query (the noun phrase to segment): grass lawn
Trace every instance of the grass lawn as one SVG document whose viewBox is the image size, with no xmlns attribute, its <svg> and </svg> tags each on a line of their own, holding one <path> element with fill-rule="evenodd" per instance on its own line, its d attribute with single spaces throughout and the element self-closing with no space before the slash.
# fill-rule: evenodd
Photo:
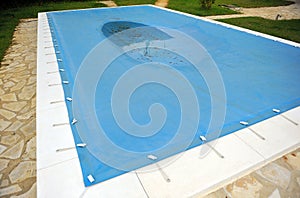
<svg viewBox="0 0 300 198">
<path fill-rule="evenodd" d="M 295 20 L 277 21 L 269 20 L 257 17 L 249 17 L 245 18 L 241 18 L 225 19 L 219 21 L 231 24 L 261 32 L 279 37 L 298 42 L 300 42 L 300 20 Z M 236 13 L 230 10 L 224 9 L 217 5 L 230 4 L 235 5 L 243 7 L 258 7 L 271 6 L 288 5 L 292 3 L 292 2 L 281 0 L 216 0 L 211 10 L 204 10 L 200 9 L 199 0 L 170 0 L 169 4 L 169 8 L 185 12 L 196 15 L 204 16 L 213 15 L 227 14 L 231 14 Z"/>
<path fill-rule="evenodd" d="M 247 17 L 243 18 L 237 18 L 227 19 L 217 20 L 219 21 L 246 28 L 264 33 L 287 39 L 290 40 L 300 43 L 300 19 L 288 20 L 277 20 L 279 21 L 270 20 L 258 17 Z"/>
<path fill-rule="evenodd" d="M 289 5 L 293 3 L 294 2 L 282 0 L 215 0 L 215 2 L 210 10 L 201 9 L 200 6 L 200 0 L 170 0 L 169 3 L 168 8 L 185 12 L 200 16 L 220 15 L 229 14 L 234 14 L 238 13 L 220 6 L 221 5 L 234 5 L 240 7 L 261 7 L 272 6 Z"/>
<path fill-rule="evenodd" d="M 225 5 L 223 4 L 229 5 L 233 5 L 241 7 L 249 8 L 258 7 L 263 7 L 278 6 L 289 5 L 294 3 L 290 1 L 280 0 L 216 0 L 215 3 L 215 4 L 220 5 Z"/>
<path fill-rule="evenodd" d="M 185 12 L 196 15 L 201 16 L 217 15 L 232 14 L 236 14 L 237 12 L 231 10 L 226 8 L 223 8 L 217 5 L 217 0 L 210 10 L 202 9 L 201 8 L 200 1 L 198 0 L 170 0 L 168 6 L 168 8 L 180 11 Z"/>
<path fill-rule="evenodd" d="M 115 3 L 119 6 L 131 5 L 146 4 L 153 4 L 157 1 L 155 0 L 114 0 Z"/>
<path fill-rule="evenodd" d="M 229 14 L 234 13 L 225 9 L 219 8 L 221 7 L 217 5 L 225 5 L 223 4 L 230 5 L 228 4 L 233 5 L 241 7 L 248 7 L 246 8 L 255 7 L 261 7 L 274 6 L 289 5 L 293 3 L 294 2 L 283 0 L 215 0 L 215 3 L 212 9 L 213 10 L 205 11 L 206 10 L 199 11 L 200 5 L 200 0 L 169 0 L 169 8 L 183 11 L 186 10 L 186 12 L 192 13 L 203 16 L 219 14 Z M 155 0 L 115 0 L 116 4 L 120 6 L 128 5 L 147 4 L 153 4 L 157 1 Z"/>
<path fill-rule="evenodd" d="M 19 19 L 26 18 L 36 18 L 38 12 L 52 11 L 57 10 L 77 9 L 84 8 L 101 7 L 105 6 L 105 5 L 98 3 L 95 2 L 97 1 L 87 1 L 83 2 L 69 2 L 45 3 L 41 6 L 36 5 L 19 8 L 10 9 L 6 10 L 1 10 L 0 13 L 0 59 L 1 61 L 5 53 L 5 51 L 9 46 L 11 43 L 13 33 L 15 28 L 19 22 Z"/>
</svg>

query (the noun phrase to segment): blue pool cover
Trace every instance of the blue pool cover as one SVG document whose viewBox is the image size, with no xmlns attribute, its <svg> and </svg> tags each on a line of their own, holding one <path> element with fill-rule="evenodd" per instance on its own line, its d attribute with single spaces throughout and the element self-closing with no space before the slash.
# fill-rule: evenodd
<svg viewBox="0 0 300 198">
<path fill-rule="evenodd" d="M 202 144 L 201 135 L 209 141 L 246 127 L 240 123 L 242 121 L 251 125 L 278 114 L 272 110 L 277 109 L 283 112 L 300 105 L 300 49 L 297 47 L 185 15 L 150 6 L 135 6 L 131 7 L 107 8 L 47 13 L 62 80 L 65 96 L 73 99 L 66 101 L 75 144 L 85 143 L 85 147 L 77 147 L 85 185 L 88 186 L 136 169 Z"/>
</svg>

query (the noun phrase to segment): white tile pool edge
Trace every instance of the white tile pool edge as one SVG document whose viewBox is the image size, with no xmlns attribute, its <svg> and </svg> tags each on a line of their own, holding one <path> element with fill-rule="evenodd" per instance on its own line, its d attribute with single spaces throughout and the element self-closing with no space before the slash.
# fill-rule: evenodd
<svg viewBox="0 0 300 198">
<path fill-rule="evenodd" d="M 300 146 L 299 126 L 294 126 L 279 115 L 250 127 L 267 137 L 268 142 L 257 142 L 257 137 L 251 133 L 247 128 L 226 136 L 219 139 L 216 148 L 225 156 L 225 160 L 218 157 L 215 153 L 211 152 L 203 159 L 199 159 L 198 155 L 203 146 L 197 147 L 186 152 L 182 157 L 172 164 L 162 169 L 170 176 L 171 182 L 165 182 L 159 171 L 140 173 L 128 173 L 107 181 L 88 188 L 84 187 L 76 149 L 72 149 L 64 152 L 56 152 L 56 149 L 72 147 L 74 144 L 72 133 L 69 125 L 59 125 L 53 128 L 53 124 L 63 124 L 68 122 L 68 118 L 62 86 L 49 86 L 47 85 L 61 82 L 55 55 L 51 42 L 45 42 L 52 40 L 49 36 L 50 31 L 45 13 L 39 13 L 38 29 L 37 80 L 37 191 L 38 197 L 51 197 L 55 195 L 56 197 L 73 196 L 92 197 L 96 195 L 106 195 L 113 197 L 119 194 L 129 197 L 154 197 L 159 196 L 164 197 L 168 196 L 177 197 L 182 196 L 187 197 L 207 193 L 258 168 L 274 159 L 295 149 Z M 286 112 L 285 115 L 294 121 L 300 119 L 300 107 L 290 110 L 295 112 L 293 113 Z M 300 44 L 263 34 L 257 33 L 261 36 L 274 39 L 295 46 Z M 290 138 L 282 140 L 282 137 L 274 136 L 273 130 L 279 132 L 283 129 Z M 187 14 L 187 15 L 211 22 L 216 22 Z M 230 28 L 246 31 L 246 29 L 238 28 L 230 25 Z M 215 163 L 220 172 L 213 169 Z M 244 150 L 236 149 L 240 145 Z M 255 32 L 249 30 L 249 34 Z M 255 147 L 259 144 L 259 150 Z M 222 169 L 218 166 L 222 163 Z M 196 170 L 192 167 L 196 165 Z M 245 153 L 249 155 L 245 157 Z"/>
</svg>

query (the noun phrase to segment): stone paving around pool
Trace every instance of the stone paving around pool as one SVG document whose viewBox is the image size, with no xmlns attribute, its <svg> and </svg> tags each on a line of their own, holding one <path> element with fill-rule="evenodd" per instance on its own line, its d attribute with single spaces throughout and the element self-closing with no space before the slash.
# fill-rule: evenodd
<svg viewBox="0 0 300 198">
<path fill-rule="evenodd" d="M 155 3 L 156 6 L 165 7 L 169 6 L 168 5 L 169 0 L 157 0 Z"/>
<path fill-rule="evenodd" d="M 235 197 L 239 198 L 242 197 L 257 198 L 261 197 L 263 198 L 267 197 L 274 198 L 289 198 L 287 197 L 293 198 L 300 197 L 300 148 L 270 163 L 258 170 L 237 180 L 230 184 L 204 197 L 207 198 L 216 198 Z"/>
<path fill-rule="evenodd" d="M 108 0 L 104 1 L 100 1 L 98 2 L 104 4 L 108 7 L 115 7 L 118 5 L 113 1 Z"/>
<path fill-rule="evenodd" d="M 5 56 L 1 64 L 0 73 L 0 197 L 36 197 L 36 106 L 36 43 L 37 19 L 27 19 L 20 22 L 15 31 L 12 43 Z"/>
<path fill-rule="evenodd" d="M 37 19 L 21 20 L 15 31 L 13 41 L 5 56 L 0 68 L 0 197 L 23 197 L 25 198 L 36 197 L 36 105 L 36 57 Z M 223 197 L 300 197 L 300 148 L 294 151 L 250 174 L 241 178 L 226 186 L 206 196 L 206 198 Z"/>
</svg>

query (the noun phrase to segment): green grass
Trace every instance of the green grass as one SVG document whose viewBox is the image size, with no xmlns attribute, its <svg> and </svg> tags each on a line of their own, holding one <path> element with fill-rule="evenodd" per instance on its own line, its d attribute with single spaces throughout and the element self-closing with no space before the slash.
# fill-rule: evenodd
<svg viewBox="0 0 300 198">
<path fill-rule="evenodd" d="M 298 42 L 300 42 L 300 20 L 278 20 L 280 21 L 269 20 L 257 17 L 249 17 L 245 18 L 236 18 L 219 20 L 231 24 L 261 32 L 279 37 Z M 281 0 L 216 0 L 216 1 L 211 10 L 204 10 L 200 8 L 199 0 L 170 0 L 169 4 L 169 8 L 185 12 L 196 15 L 205 16 L 211 15 L 232 14 L 236 12 L 222 8 L 217 5 L 226 4 L 231 4 L 246 7 L 258 7 L 271 6 L 288 5 L 292 3 L 287 1 Z"/>
<path fill-rule="evenodd" d="M 265 19 L 258 17 L 247 17 L 243 18 L 237 18 L 227 19 L 217 20 L 219 21 L 246 28 L 264 33 L 287 39 L 290 40 L 300 43 L 300 19 L 288 20 L 279 20 L 277 21 Z"/>
<path fill-rule="evenodd" d="M 41 6 L 36 5 L 19 8 L 10 9 L 6 10 L 1 10 L 0 15 L 0 60 L 2 60 L 6 50 L 9 46 L 11 43 L 13 33 L 15 28 L 18 24 L 20 19 L 25 18 L 36 18 L 38 12 L 52 11 L 56 10 L 79 9 L 86 8 L 101 7 L 105 6 L 105 5 L 98 3 L 95 2 L 97 1 L 86 1 L 84 2 L 69 2 L 49 3 L 45 3 Z"/>
<path fill-rule="evenodd" d="M 114 2 L 119 6 L 132 5 L 147 4 L 153 4 L 157 1 L 155 0 L 115 0 Z"/>
<path fill-rule="evenodd" d="M 223 4 L 229 5 L 233 5 L 241 7 L 249 8 L 256 7 L 263 7 L 278 6 L 289 5 L 294 3 L 290 1 L 280 0 L 216 0 L 215 4 L 218 5 L 225 5 Z"/>
<path fill-rule="evenodd" d="M 196 15 L 204 15 L 217 14 L 219 13 L 224 14 L 229 13 L 228 10 L 220 9 L 218 5 L 225 5 L 223 4 L 230 5 L 235 5 L 241 7 L 261 7 L 274 6 L 289 5 L 293 3 L 294 2 L 283 0 L 216 0 L 215 2 L 215 6 L 213 6 L 212 11 L 207 11 L 207 13 L 203 11 Z M 199 13 L 200 4 L 200 0 L 169 0 L 169 5 L 168 7 L 173 9 L 180 10 L 182 11 L 187 9 L 189 13 Z M 115 0 L 116 4 L 122 6 L 127 5 L 148 4 L 153 4 L 157 1 L 155 0 Z"/>
<path fill-rule="evenodd" d="M 219 15 L 230 14 L 236 14 L 237 12 L 231 10 L 226 8 L 223 8 L 217 5 L 217 2 L 215 2 L 210 10 L 202 9 L 201 10 L 200 1 L 198 0 L 170 0 L 168 6 L 168 8 L 180 11 L 185 12 L 196 15 L 201 16 Z"/>
<path fill-rule="evenodd" d="M 222 7 L 219 5 L 233 5 L 241 7 L 261 7 L 272 6 L 289 5 L 293 3 L 293 2 L 282 0 L 216 0 L 211 9 L 209 10 L 201 9 L 200 2 L 200 0 L 170 0 L 169 3 L 168 8 L 181 11 L 200 16 L 222 15 L 227 14 L 236 14 L 237 12 Z"/>
</svg>

